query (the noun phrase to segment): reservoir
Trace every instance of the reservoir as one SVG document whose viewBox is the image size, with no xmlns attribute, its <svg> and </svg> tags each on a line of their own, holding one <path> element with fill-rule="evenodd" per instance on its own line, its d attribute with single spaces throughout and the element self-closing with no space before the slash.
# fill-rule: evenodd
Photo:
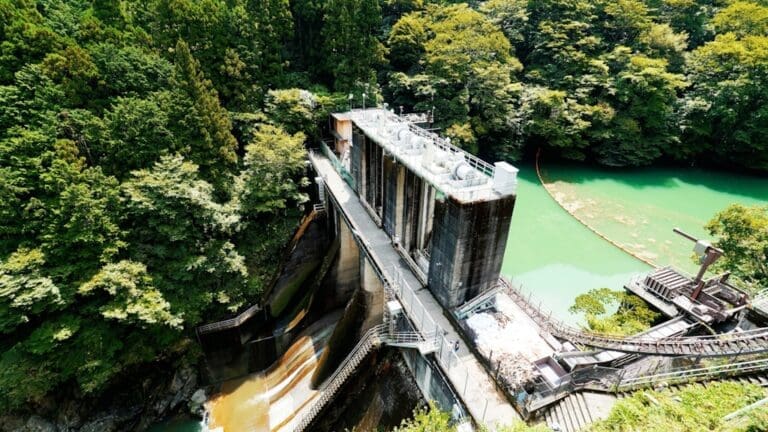
<svg viewBox="0 0 768 432">
<path fill-rule="evenodd" d="M 632 276 L 650 270 L 650 266 L 596 235 L 563 209 L 559 202 L 591 227 L 637 256 L 658 266 L 673 265 L 692 273 L 697 267 L 691 259 L 693 244 L 671 232 L 673 227 L 678 227 L 698 237 L 708 238 L 704 225 L 719 211 L 733 203 L 748 205 L 768 205 L 768 178 L 725 172 L 688 168 L 607 169 L 577 164 L 548 164 L 543 160 L 540 172 L 552 195 L 542 185 L 532 164 L 520 164 L 518 197 L 512 221 L 502 272 L 560 318 L 571 323 L 579 321 L 567 311 L 576 296 L 591 289 L 603 287 L 618 289 Z"/>
</svg>

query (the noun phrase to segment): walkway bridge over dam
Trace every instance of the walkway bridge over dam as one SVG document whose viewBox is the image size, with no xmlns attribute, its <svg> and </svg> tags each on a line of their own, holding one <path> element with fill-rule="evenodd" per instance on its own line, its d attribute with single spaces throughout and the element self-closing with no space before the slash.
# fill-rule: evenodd
<svg viewBox="0 0 768 432">
<path fill-rule="evenodd" d="M 447 385 L 448 410 L 455 403 L 477 423 L 491 426 L 507 424 L 553 403 L 574 392 L 589 390 L 613 393 L 654 385 L 661 381 L 677 383 L 719 378 L 768 370 L 768 360 L 758 356 L 768 351 L 768 328 L 701 336 L 678 334 L 694 327 L 684 325 L 671 333 L 660 332 L 628 337 L 595 334 L 562 323 L 537 307 L 499 275 L 516 198 L 516 169 L 507 163 L 487 164 L 391 112 L 376 108 L 332 115 L 331 127 L 335 140 L 311 151 L 309 157 L 318 190 L 317 208 L 325 210 L 329 228 L 340 241 L 338 275 L 355 274 L 374 314 L 365 321 L 359 340 L 330 376 L 319 385 L 316 395 L 299 408 L 290 430 L 306 430 L 337 393 L 370 351 L 387 344 L 437 366 L 439 370 L 413 375 L 426 397 L 435 386 L 434 374 Z M 594 364 L 587 368 L 575 368 L 553 384 L 539 383 L 527 397 L 511 394 L 497 382 L 498 373 L 479 355 L 471 339 L 463 331 L 457 311 L 485 307 L 496 292 L 506 292 L 544 340 L 634 355 L 641 358 L 661 356 L 668 357 L 725 358 L 729 356 L 757 356 L 728 365 L 694 366 L 673 371 L 633 370 Z M 580 351 L 566 355 L 588 355 Z"/>
</svg>

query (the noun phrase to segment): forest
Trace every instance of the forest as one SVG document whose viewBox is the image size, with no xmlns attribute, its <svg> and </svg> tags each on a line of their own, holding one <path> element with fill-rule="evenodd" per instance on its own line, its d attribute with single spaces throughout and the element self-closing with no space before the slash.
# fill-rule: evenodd
<svg viewBox="0 0 768 432">
<path fill-rule="evenodd" d="M 435 125 L 456 144 L 486 158 L 515 161 L 540 148 L 560 157 L 619 167 L 656 163 L 713 164 L 734 169 L 768 171 L 768 3 L 761 0 L 493 0 L 465 3 L 419 0 L 0 0 L 0 411 L 31 410 L 53 393 L 99 395 L 115 380 L 161 358 L 176 358 L 193 352 L 194 326 L 228 316 L 258 299 L 275 271 L 282 247 L 298 221 L 306 197 L 305 144 L 319 138 L 329 110 L 385 103 L 394 110 L 434 112 Z"/>
</svg>

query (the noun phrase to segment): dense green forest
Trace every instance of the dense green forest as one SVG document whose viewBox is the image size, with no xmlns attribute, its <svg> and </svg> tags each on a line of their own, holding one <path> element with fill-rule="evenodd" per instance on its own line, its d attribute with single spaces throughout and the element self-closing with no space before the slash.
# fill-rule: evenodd
<svg viewBox="0 0 768 432">
<path fill-rule="evenodd" d="M 372 102 L 410 110 L 434 110 L 437 126 L 457 144 L 486 157 L 513 160 L 540 146 L 564 157 L 618 166 L 649 164 L 662 158 L 689 163 L 711 162 L 768 171 L 768 3 L 697 0 L 492 0 L 470 4 L 415 0 L 37 0 L 0 0 L 0 411 L 33 406 L 55 390 L 74 389 L 75 394 L 99 394 L 111 381 L 145 363 L 186 353 L 194 326 L 228 315 L 258 298 L 275 270 L 281 247 L 298 220 L 303 199 L 305 140 L 317 138 L 329 110 L 361 105 L 364 91 Z"/>
</svg>

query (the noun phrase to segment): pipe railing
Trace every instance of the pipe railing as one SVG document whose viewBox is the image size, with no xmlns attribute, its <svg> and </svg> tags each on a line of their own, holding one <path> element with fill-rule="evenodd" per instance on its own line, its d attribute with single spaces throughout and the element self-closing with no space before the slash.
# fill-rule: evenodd
<svg viewBox="0 0 768 432">
<path fill-rule="evenodd" d="M 643 388 L 651 388 L 660 385 L 675 385 L 754 374 L 768 371 L 768 358 L 708 366 L 703 367 L 699 364 L 686 367 L 682 367 L 660 373 L 653 372 L 628 376 L 627 371 L 623 369 L 597 366 L 577 370 L 560 378 L 558 385 L 552 386 L 546 383 L 539 383 L 534 386 L 534 391 L 526 399 L 525 406 L 526 412 L 531 413 L 553 403 L 574 392 L 586 390 L 619 393 L 633 391 Z"/>
<path fill-rule="evenodd" d="M 542 330 L 562 339 L 584 345 L 622 352 L 677 356 L 684 355 L 723 356 L 742 354 L 768 352 L 768 326 L 744 331 L 713 335 L 693 336 L 679 336 L 660 338 L 641 336 L 623 337 L 580 330 L 563 323 L 552 317 L 552 313 L 543 311 L 540 306 L 535 306 L 516 288 L 502 277 L 498 282 L 505 286 L 506 292 L 510 297 Z"/>
<path fill-rule="evenodd" d="M 318 388 L 320 395 L 318 399 L 311 403 L 304 406 L 297 416 L 299 419 L 294 428 L 294 431 L 299 432 L 305 430 L 322 410 L 328 402 L 332 400 L 336 393 L 356 369 L 365 356 L 375 347 L 381 343 L 381 335 L 385 330 L 385 325 L 377 325 L 366 332 L 364 335 L 331 376 L 324 381 Z"/>
</svg>

